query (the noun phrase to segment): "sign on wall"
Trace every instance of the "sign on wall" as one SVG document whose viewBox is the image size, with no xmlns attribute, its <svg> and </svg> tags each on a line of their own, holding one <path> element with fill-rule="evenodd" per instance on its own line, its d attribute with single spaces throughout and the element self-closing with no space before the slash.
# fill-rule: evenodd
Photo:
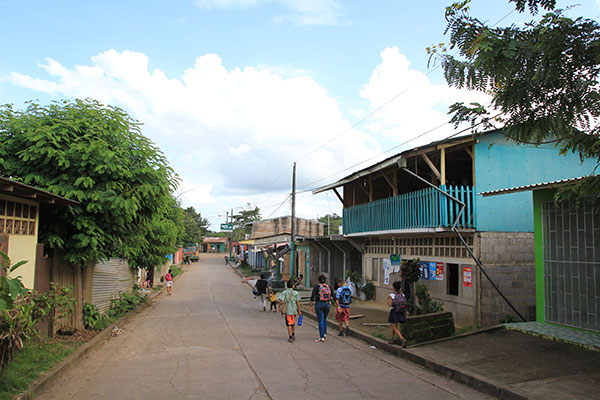
<svg viewBox="0 0 600 400">
<path fill-rule="evenodd" d="M 385 258 L 383 259 L 384 279 L 384 283 L 385 285 L 389 285 L 389 278 L 391 266 L 391 262 L 389 258 Z"/>
<path fill-rule="evenodd" d="M 392 267 L 392 272 L 390 273 L 395 273 L 400 272 L 401 266 L 401 255 L 397 254 L 392 254 L 394 255 L 390 255 L 390 259 Z"/>
<path fill-rule="evenodd" d="M 429 263 L 424 261 L 420 261 L 420 270 L 421 274 L 420 275 L 420 279 L 424 279 L 425 280 L 429 279 Z"/>
<path fill-rule="evenodd" d="M 437 268 L 437 263 L 435 262 L 429 262 L 429 280 L 436 280 Z"/>
<path fill-rule="evenodd" d="M 472 267 L 468 266 L 463 266 L 463 286 L 466 287 L 472 287 Z"/>
<path fill-rule="evenodd" d="M 444 264 L 440 262 L 439 262 L 437 263 L 436 264 L 436 279 L 439 280 L 444 280 Z"/>
</svg>

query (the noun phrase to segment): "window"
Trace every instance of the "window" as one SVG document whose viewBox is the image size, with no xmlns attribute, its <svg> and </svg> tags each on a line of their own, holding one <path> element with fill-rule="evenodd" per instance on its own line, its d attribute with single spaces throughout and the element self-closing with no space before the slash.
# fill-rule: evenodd
<svg viewBox="0 0 600 400">
<path fill-rule="evenodd" d="M 37 207 L 22 203 L 5 200 L 0 200 L 0 234 L 21 235 L 34 235 L 36 222 Z"/>
</svg>

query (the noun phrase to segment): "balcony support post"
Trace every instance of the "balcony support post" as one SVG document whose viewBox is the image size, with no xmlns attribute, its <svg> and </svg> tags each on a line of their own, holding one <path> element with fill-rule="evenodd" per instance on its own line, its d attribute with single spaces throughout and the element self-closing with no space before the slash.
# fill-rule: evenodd
<svg viewBox="0 0 600 400">
<path fill-rule="evenodd" d="M 466 242 L 458 230 L 457 227 L 465 208 L 465 204 L 453 196 L 445 192 L 411 171 L 403 165 L 401 168 L 408 173 L 440 192 L 444 195 L 460 205 L 460 210 L 457 214 L 453 223 L 452 228 L 471 257 L 492 286 L 502 298 L 523 322 L 527 321 L 500 290 L 487 273 L 478 258 L 475 256 L 470 247 Z"/>
</svg>

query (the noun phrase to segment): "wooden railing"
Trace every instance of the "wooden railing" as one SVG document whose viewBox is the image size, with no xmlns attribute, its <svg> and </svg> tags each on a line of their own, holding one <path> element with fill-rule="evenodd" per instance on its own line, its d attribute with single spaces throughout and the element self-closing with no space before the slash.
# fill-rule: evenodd
<svg viewBox="0 0 600 400">
<path fill-rule="evenodd" d="M 365 232 L 451 227 L 460 209 L 459 204 L 432 188 L 429 188 L 343 209 L 343 234 L 349 234 Z M 475 228 L 475 209 L 474 205 L 475 191 L 473 187 L 465 186 L 440 186 L 440 189 L 465 203 L 465 208 L 457 226 L 461 228 Z"/>
</svg>

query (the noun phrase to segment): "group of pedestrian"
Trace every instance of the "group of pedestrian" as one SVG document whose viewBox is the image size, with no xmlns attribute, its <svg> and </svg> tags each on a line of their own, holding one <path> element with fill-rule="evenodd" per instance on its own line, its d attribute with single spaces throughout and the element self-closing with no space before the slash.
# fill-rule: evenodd
<svg viewBox="0 0 600 400">
<path fill-rule="evenodd" d="M 326 283 L 326 276 L 322 274 L 318 277 L 318 284 L 313 287 L 310 299 L 310 311 L 317 316 L 319 335 L 315 342 L 325 342 L 327 337 L 327 319 L 332 303 L 335 307 L 335 318 L 338 323 L 339 331 L 338 336 L 349 336 L 350 330 L 349 324 L 350 306 L 352 299 L 352 290 L 340 277 L 336 280 L 338 288 L 333 296 L 330 286 Z M 287 288 L 277 296 L 269 285 L 263 273 L 255 285 L 254 294 L 259 300 L 262 311 L 266 311 L 267 300 L 271 304 L 270 311 L 278 311 L 283 315 L 288 333 L 288 339 L 290 343 L 295 341 L 295 327 L 297 319 L 301 321 L 302 312 L 300 308 L 300 295 L 295 289 L 297 281 L 291 279 L 285 283 Z M 402 346 L 406 348 L 406 341 L 397 325 L 405 322 L 407 317 L 406 298 L 401 289 L 401 282 L 396 280 L 393 284 L 394 292 L 388 296 L 387 302 L 390 309 L 388 320 L 392 329 L 390 344 L 395 344 L 395 335 L 401 342 Z"/>
</svg>

